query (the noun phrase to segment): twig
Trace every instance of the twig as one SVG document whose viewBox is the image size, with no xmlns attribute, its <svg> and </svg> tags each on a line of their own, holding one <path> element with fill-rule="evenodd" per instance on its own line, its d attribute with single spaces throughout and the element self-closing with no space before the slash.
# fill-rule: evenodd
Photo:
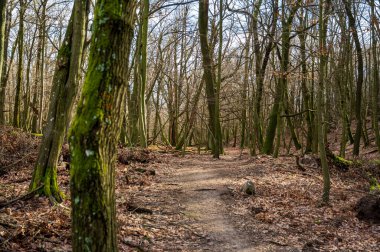
<svg viewBox="0 0 380 252">
<path fill-rule="evenodd" d="M 21 200 L 25 200 L 30 198 L 38 191 L 42 188 L 43 188 L 44 184 L 41 184 L 39 187 L 31 191 L 24 195 L 22 195 L 11 200 L 7 202 L 0 202 L 0 209 L 1 209 L 14 203 Z"/>
<path fill-rule="evenodd" d="M 57 241 L 41 236 L 39 236 L 35 238 L 45 241 L 46 242 L 47 242 L 55 244 L 61 244 L 59 243 L 61 242 Z"/>
<path fill-rule="evenodd" d="M 145 251 L 142 246 L 139 245 L 127 240 L 124 239 L 122 240 L 124 244 L 128 245 L 129 247 L 136 248 L 138 251 L 143 252 Z"/>
<path fill-rule="evenodd" d="M 2 222 L 0 222 L 0 225 L 4 227 L 12 228 L 16 228 L 17 226 L 13 224 Z"/>
<path fill-rule="evenodd" d="M 305 167 L 300 163 L 300 159 L 299 156 L 296 156 L 296 162 L 298 169 L 304 172 L 306 171 Z"/>
<path fill-rule="evenodd" d="M 285 247 L 289 245 L 287 244 L 285 244 L 271 240 L 267 240 L 267 242 L 280 246 L 284 246 Z"/>
<path fill-rule="evenodd" d="M 148 214 L 153 214 L 153 211 L 149 209 L 140 207 L 137 207 L 133 205 L 128 205 L 127 210 L 128 211 L 136 213 L 145 214 L 143 213 Z"/>
<path fill-rule="evenodd" d="M 13 166 L 13 165 L 17 164 L 25 159 L 31 155 L 35 153 L 33 152 L 32 152 L 28 154 L 23 157 L 15 162 L 6 166 L 0 167 L 0 170 L 4 170 L 8 168 Z"/>
<path fill-rule="evenodd" d="M 202 188 L 200 189 L 196 189 L 192 191 L 214 191 L 217 189 L 211 188 Z"/>
<path fill-rule="evenodd" d="M 308 112 L 314 112 L 317 110 L 306 109 L 308 110 L 305 110 L 295 114 L 285 115 L 281 115 L 281 117 L 294 117 L 302 114 Z"/>
</svg>

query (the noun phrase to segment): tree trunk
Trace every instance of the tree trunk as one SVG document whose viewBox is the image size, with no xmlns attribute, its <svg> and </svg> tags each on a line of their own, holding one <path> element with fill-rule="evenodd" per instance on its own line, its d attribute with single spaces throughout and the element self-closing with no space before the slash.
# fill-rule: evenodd
<svg viewBox="0 0 380 252">
<path fill-rule="evenodd" d="M 30 119 L 29 121 L 30 115 L 30 95 L 31 91 L 30 82 L 30 77 L 32 62 L 33 53 L 36 36 L 37 30 L 37 28 L 36 28 L 30 45 L 28 53 L 28 57 L 26 73 L 26 88 L 24 98 L 23 120 L 23 127 L 26 132 L 30 129 Z"/>
<path fill-rule="evenodd" d="M 71 176 L 71 185 L 73 252 L 88 251 L 108 252 L 117 251 L 116 225 L 115 188 L 115 173 L 116 149 L 123 117 L 129 68 L 129 61 L 131 45 L 134 32 L 136 1 L 132 0 L 119 1 L 115 0 L 97 0 L 95 8 L 94 26 L 88 68 L 83 89 L 83 93 L 78 108 L 70 133 L 70 146 L 72 155 Z"/>
<path fill-rule="evenodd" d="M 330 179 L 329 170 L 327 162 L 325 143 L 325 127 L 323 121 L 323 113 L 324 109 L 323 102 L 323 97 L 325 82 L 326 78 L 325 78 L 327 66 L 327 50 L 326 46 L 327 26 L 327 18 L 326 14 L 329 8 L 330 2 L 329 0 L 325 2 L 320 0 L 319 7 L 319 49 L 320 53 L 319 74 L 319 85 L 317 95 L 317 123 L 319 155 L 320 157 L 323 175 L 323 179 L 324 183 L 323 190 L 322 200 L 325 204 L 329 201 L 330 187 Z"/>
<path fill-rule="evenodd" d="M 373 128 L 375 135 L 375 142 L 377 146 L 379 153 L 380 151 L 380 137 L 378 113 L 378 101 L 380 80 L 379 75 L 378 55 L 377 50 L 377 38 L 375 32 L 375 5 L 374 0 L 371 0 L 371 13 L 372 19 L 371 26 L 372 40 L 373 71 L 372 69 L 373 76 L 373 80 L 372 105 L 372 118 Z"/>
<path fill-rule="evenodd" d="M 307 79 L 308 72 L 306 58 L 306 32 L 301 32 L 298 36 L 300 40 L 301 65 L 302 71 L 302 78 L 301 85 L 303 98 L 303 102 L 305 110 L 307 110 L 306 115 L 307 130 L 306 139 L 305 153 L 311 153 L 312 151 L 313 133 L 313 128 L 311 119 L 312 117 L 312 112 L 309 110 L 311 109 L 310 94 L 309 90 L 307 86 Z M 306 22 L 305 17 L 301 16 L 300 21 L 302 29 L 306 28 L 305 24 Z"/>
<path fill-rule="evenodd" d="M 51 92 L 51 100 L 49 108 L 48 118 L 39 152 L 38 158 L 35 166 L 32 180 L 29 189 L 34 190 L 44 184 L 40 193 L 48 197 L 53 201 L 61 202 L 63 196 L 58 187 L 57 176 L 57 164 L 60 152 L 63 142 L 67 125 L 69 125 L 72 108 L 79 88 L 80 70 L 85 33 L 86 19 L 87 21 L 88 0 L 76 0 L 66 33 L 64 41 L 58 53 L 57 63 L 53 80 L 53 84 Z"/>
<path fill-rule="evenodd" d="M 41 24 L 40 30 L 41 28 L 41 52 L 40 50 L 41 55 L 39 71 L 37 74 L 39 75 L 39 99 L 38 97 L 39 105 L 38 123 L 37 125 L 38 129 L 37 130 L 38 132 L 42 132 L 43 125 L 44 105 L 44 99 L 45 83 L 44 79 L 45 69 L 45 48 L 47 35 L 46 34 L 46 15 L 47 1 L 49 0 L 46 0 L 42 2 Z"/>
<path fill-rule="evenodd" d="M 290 43 L 290 35 L 293 19 L 302 1 L 298 0 L 292 7 L 288 16 L 288 17 L 282 16 L 282 31 L 281 40 L 282 44 L 281 51 L 281 74 L 278 82 L 276 85 L 274 104 L 271 112 L 269 118 L 269 123 L 266 132 L 265 142 L 263 148 L 263 152 L 266 154 L 271 154 L 273 151 L 273 143 L 275 138 L 275 134 L 277 126 L 278 113 L 280 112 L 281 103 L 283 102 L 283 96 L 287 86 L 287 80 L 289 59 Z M 283 15 L 285 15 L 285 9 L 283 9 Z"/>
<path fill-rule="evenodd" d="M 139 104 L 140 112 L 139 119 L 138 124 L 139 122 L 139 129 L 140 143 L 141 147 L 146 148 L 147 146 L 146 118 L 146 112 L 145 95 L 147 79 L 147 51 L 148 29 L 149 7 L 149 0 L 143 0 L 142 9 L 143 7 L 142 16 L 142 24 L 141 29 L 142 27 L 141 50 L 141 59 L 140 68 L 141 80 Z"/>
<path fill-rule="evenodd" d="M 212 145 L 213 157 L 218 158 L 221 153 L 222 145 L 222 138 L 218 105 L 217 98 L 218 100 L 218 89 L 216 85 L 215 76 L 215 72 L 213 66 L 212 54 L 208 40 L 208 20 L 209 0 L 199 0 L 199 28 L 200 42 L 203 62 L 204 74 L 209 115 L 209 127 L 212 141 Z"/>
<path fill-rule="evenodd" d="M 19 20 L 18 35 L 19 39 L 18 40 L 18 66 L 17 73 L 16 86 L 13 115 L 13 126 L 18 128 L 22 125 L 20 125 L 21 103 L 21 90 L 23 82 L 23 63 L 24 41 L 24 16 L 26 8 L 26 3 L 24 0 L 20 0 Z"/>
<path fill-rule="evenodd" d="M 6 69 L 7 52 L 8 42 L 8 38 L 6 32 L 6 25 L 8 22 L 6 7 L 7 7 L 7 0 L 5 0 L 0 2 L 0 86 L 0 125 L 5 124 L 5 118 L 4 114 L 5 106 L 5 97 L 6 81 L 4 84 L 3 80 L 5 75 Z"/>
<path fill-rule="evenodd" d="M 358 157 L 360 148 L 360 141 L 362 133 L 362 120 L 361 109 L 362 91 L 364 68 L 362 51 L 356 26 L 355 18 L 351 10 L 349 2 L 347 0 L 343 0 L 344 5 L 348 19 L 350 28 L 352 33 L 355 44 L 355 48 L 356 50 L 358 63 L 357 64 L 357 72 L 356 93 L 355 112 L 357 124 L 355 133 L 353 155 Z"/>
</svg>

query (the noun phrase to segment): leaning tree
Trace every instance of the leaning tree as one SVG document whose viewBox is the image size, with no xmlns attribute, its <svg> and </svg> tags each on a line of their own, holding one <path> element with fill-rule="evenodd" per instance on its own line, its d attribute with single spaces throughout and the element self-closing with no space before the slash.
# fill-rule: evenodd
<svg viewBox="0 0 380 252">
<path fill-rule="evenodd" d="M 86 22 L 89 4 L 89 0 L 76 0 L 74 6 L 66 33 L 65 38 L 59 51 L 53 80 L 47 124 L 44 129 L 42 143 L 40 147 L 37 162 L 36 162 L 32 179 L 29 189 L 32 191 L 41 188 L 40 193 L 46 195 L 54 202 L 61 202 L 63 196 L 59 189 L 57 179 L 57 164 L 60 152 L 64 139 L 66 128 L 69 122 L 73 106 L 79 87 L 80 71 L 80 67 L 82 63 L 82 55 L 84 43 Z"/>
</svg>

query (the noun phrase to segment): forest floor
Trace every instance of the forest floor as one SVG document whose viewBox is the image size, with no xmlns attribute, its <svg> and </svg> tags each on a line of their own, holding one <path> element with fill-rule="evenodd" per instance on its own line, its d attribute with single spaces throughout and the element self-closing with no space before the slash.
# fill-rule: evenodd
<svg viewBox="0 0 380 252">
<path fill-rule="evenodd" d="M 321 206 L 322 178 L 320 169 L 313 157 L 305 157 L 300 161 L 306 166 L 306 171 L 298 170 L 295 156 L 283 156 L 276 159 L 269 156 L 250 157 L 247 153 L 240 154 L 238 149 L 228 148 L 220 160 L 214 159 L 208 154 L 198 154 L 189 152 L 184 156 L 180 153 L 157 149 L 153 151 L 120 149 L 118 156 L 116 193 L 120 251 L 377 251 L 380 246 L 380 225 L 361 221 L 356 218 L 355 206 L 358 200 L 368 192 L 369 186 L 367 174 L 371 171 L 379 180 L 379 166 L 366 165 L 343 172 L 331 166 L 332 185 L 330 206 Z M 0 132 L 0 182 L 0 251 L 70 251 L 70 222 L 69 171 L 64 161 L 59 167 L 59 185 L 68 197 L 62 204 L 52 206 L 46 198 L 35 197 L 25 200 L 19 200 L 5 207 L 1 204 L 26 193 L 33 169 L 39 142 L 38 138 L 7 128 Z M 248 180 L 253 181 L 257 194 L 250 196 L 246 195 L 239 189 Z"/>
</svg>

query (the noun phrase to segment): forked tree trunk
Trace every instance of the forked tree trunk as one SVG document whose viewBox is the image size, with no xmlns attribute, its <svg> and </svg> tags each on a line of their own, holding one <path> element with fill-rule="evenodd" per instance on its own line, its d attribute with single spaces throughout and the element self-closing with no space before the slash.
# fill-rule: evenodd
<svg viewBox="0 0 380 252">
<path fill-rule="evenodd" d="M 281 74 L 278 82 L 276 85 L 274 104 L 271 111 L 269 118 L 269 123 L 266 132 L 265 143 L 264 141 L 263 152 L 266 154 L 271 154 L 273 151 L 273 147 L 278 120 L 278 115 L 281 109 L 281 105 L 283 101 L 284 92 L 286 91 L 289 60 L 290 43 L 291 35 L 290 37 L 292 23 L 295 15 L 302 1 L 301 0 L 297 0 L 292 7 L 287 17 L 285 15 L 285 6 L 283 10 L 282 24 L 282 28 L 281 43 L 282 41 L 281 50 Z"/>
<path fill-rule="evenodd" d="M 42 142 L 29 189 L 34 190 L 42 185 L 41 194 L 49 197 L 52 201 L 61 202 L 63 195 L 59 189 L 57 179 L 57 164 L 60 152 L 64 139 L 66 128 L 69 123 L 72 109 L 79 87 L 80 70 L 85 33 L 86 20 L 89 0 L 76 0 L 66 33 L 64 41 L 58 53 L 57 63 L 53 80 L 53 84 L 51 92 L 51 100 L 49 108 L 48 119 L 44 132 Z"/>
<path fill-rule="evenodd" d="M 77 112 L 70 131 L 70 146 L 72 155 L 71 172 L 72 235 L 73 252 L 91 251 L 104 252 L 117 251 L 115 193 L 115 173 L 116 149 L 119 138 L 121 125 L 123 118 L 129 67 L 128 61 L 134 32 L 136 1 L 132 0 L 97 0 L 95 8 L 94 26 L 88 68 L 83 89 L 83 93 L 79 103 Z"/>
</svg>

